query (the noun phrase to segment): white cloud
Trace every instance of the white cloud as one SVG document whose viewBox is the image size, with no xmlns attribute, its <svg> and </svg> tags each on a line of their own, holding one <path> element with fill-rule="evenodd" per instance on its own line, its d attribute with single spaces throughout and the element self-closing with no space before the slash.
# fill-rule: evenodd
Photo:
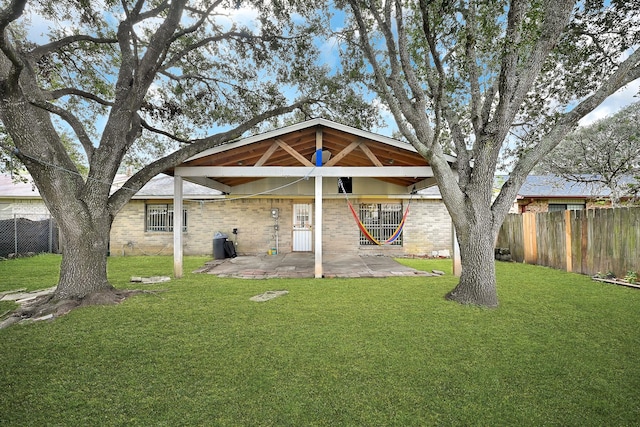
<svg viewBox="0 0 640 427">
<path fill-rule="evenodd" d="M 638 95 L 640 92 L 640 79 L 627 85 L 610 96 L 598 107 L 580 120 L 579 125 L 582 126 L 586 126 L 591 124 L 596 121 L 616 113 L 616 112 L 632 103 L 640 101 Z"/>
<path fill-rule="evenodd" d="M 371 102 L 374 105 L 379 109 L 379 113 L 382 118 L 382 122 L 387 126 L 379 127 L 373 127 L 372 132 L 387 136 L 391 136 L 398 128 L 394 118 L 388 106 L 384 103 L 377 97 L 374 97 Z"/>
<path fill-rule="evenodd" d="M 339 41 L 338 37 L 332 36 L 321 42 L 318 47 L 320 54 L 320 62 L 328 66 L 332 69 L 336 69 L 339 65 L 340 58 L 339 45 L 340 41 Z"/>
<path fill-rule="evenodd" d="M 238 8 L 234 8 L 216 9 L 215 12 L 220 14 L 218 19 L 216 19 L 216 23 L 220 24 L 228 28 L 235 24 L 235 25 L 244 26 L 250 28 L 255 28 L 259 25 L 257 19 L 259 15 L 259 11 L 257 9 L 250 6 L 243 6 Z"/>
</svg>

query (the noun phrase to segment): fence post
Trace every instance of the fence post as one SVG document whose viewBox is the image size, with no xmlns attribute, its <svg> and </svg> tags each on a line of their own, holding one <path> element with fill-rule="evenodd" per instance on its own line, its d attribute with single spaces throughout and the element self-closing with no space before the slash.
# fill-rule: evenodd
<svg viewBox="0 0 640 427">
<path fill-rule="evenodd" d="M 18 255 L 18 241 L 17 224 L 17 220 L 15 212 L 13 215 L 14 225 L 14 256 L 17 257 Z"/>
<path fill-rule="evenodd" d="M 49 214 L 49 223 L 48 232 L 49 230 L 48 237 L 48 251 L 49 253 L 53 253 L 53 223 L 51 214 Z"/>
<path fill-rule="evenodd" d="M 522 213 L 523 220 L 524 263 L 537 264 L 537 242 L 536 219 L 536 214 L 531 212 Z"/>
<path fill-rule="evenodd" d="M 572 240 L 571 217 L 571 210 L 565 210 L 565 242 L 566 264 L 566 272 L 573 272 L 572 259 Z"/>
</svg>

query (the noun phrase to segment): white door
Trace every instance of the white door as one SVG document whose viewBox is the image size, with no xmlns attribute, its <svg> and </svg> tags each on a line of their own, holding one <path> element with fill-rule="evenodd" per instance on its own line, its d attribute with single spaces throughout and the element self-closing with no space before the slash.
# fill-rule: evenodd
<svg viewBox="0 0 640 427">
<path fill-rule="evenodd" d="M 293 204 L 293 251 L 297 251 L 308 252 L 312 251 L 312 204 Z"/>
</svg>

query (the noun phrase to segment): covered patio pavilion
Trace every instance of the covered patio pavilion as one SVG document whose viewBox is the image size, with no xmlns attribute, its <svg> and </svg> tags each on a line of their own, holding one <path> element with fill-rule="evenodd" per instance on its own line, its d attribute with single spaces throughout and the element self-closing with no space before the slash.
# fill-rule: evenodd
<svg viewBox="0 0 640 427">
<path fill-rule="evenodd" d="M 371 178 L 406 188 L 406 193 L 435 185 L 432 169 L 425 160 L 410 144 L 323 119 L 313 119 L 298 124 L 242 139 L 207 150 L 189 159 L 166 173 L 174 175 L 174 212 L 183 212 L 183 179 L 221 191 L 232 201 L 234 197 L 247 195 L 237 190 L 239 186 L 264 179 L 296 178 L 314 181 L 313 199 L 315 222 L 313 238 L 314 277 L 323 278 L 323 195 L 323 181 L 328 178 L 336 179 L 343 177 Z M 181 277 L 183 273 L 183 256 L 182 215 L 174 215 L 173 234 L 174 262 L 174 277 Z M 455 259 L 457 252 L 454 244 L 452 250 Z M 456 159 L 451 156 L 450 163 Z"/>
</svg>

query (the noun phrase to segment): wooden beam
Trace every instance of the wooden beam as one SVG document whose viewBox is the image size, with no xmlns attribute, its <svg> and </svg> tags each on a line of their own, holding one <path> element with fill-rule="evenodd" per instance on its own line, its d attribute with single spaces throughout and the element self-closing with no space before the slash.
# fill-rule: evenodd
<svg viewBox="0 0 640 427">
<path fill-rule="evenodd" d="M 285 142 L 280 139 L 275 139 L 276 143 L 293 157 L 306 166 L 314 166 L 311 162 L 311 161 L 307 159 L 294 149 Z"/>
<path fill-rule="evenodd" d="M 359 143 L 359 147 L 372 162 L 374 165 L 379 167 L 383 167 L 383 165 L 380 161 L 370 149 L 364 142 Z"/>
<path fill-rule="evenodd" d="M 231 166 L 199 166 L 175 167 L 174 176 L 193 177 L 249 177 L 253 178 L 274 177 L 314 177 L 318 176 L 329 177 L 393 177 L 416 178 L 428 178 L 433 176 L 432 168 L 428 166 L 394 166 L 376 167 L 372 166 L 366 167 L 328 167 L 326 165 L 320 168 L 308 167 L 289 167 L 271 166 L 253 167 Z"/>
<path fill-rule="evenodd" d="M 323 149 L 323 134 L 322 127 L 318 127 L 316 130 L 316 142 L 315 149 L 316 147 L 316 152 Z"/>
<path fill-rule="evenodd" d="M 272 156 L 274 152 L 278 149 L 279 145 L 277 142 L 274 142 L 265 152 L 262 156 L 254 166 L 263 166 L 266 161 Z"/>
<path fill-rule="evenodd" d="M 424 179 L 414 184 L 417 191 L 431 187 L 437 185 L 435 178 L 431 177 Z M 408 188 L 407 186 L 407 191 L 411 191 L 413 188 L 413 186 L 409 186 Z"/>
<path fill-rule="evenodd" d="M 231 193 L 231 187 L 209 178 L 205 177 L 190 177 L 186 180 L 193 183 L 226 193 Z"/>
<path fill-rule="evenodd" d="M 327 162 L 325 166 L 330 167 L 335 165 L 336 164 L 343 158 L 356 148 L 360 143 L 359 141 L 355 141 L 346 147 L 336 155 L 330 160 Z"/>
</svg>

